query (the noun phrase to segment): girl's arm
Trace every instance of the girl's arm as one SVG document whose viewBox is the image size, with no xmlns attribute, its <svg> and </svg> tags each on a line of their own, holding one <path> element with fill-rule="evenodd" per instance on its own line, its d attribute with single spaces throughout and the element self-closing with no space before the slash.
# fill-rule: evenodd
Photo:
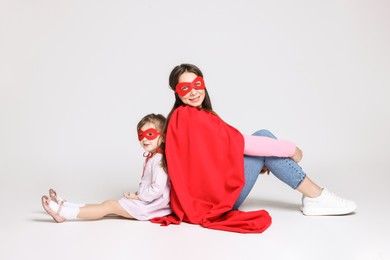
<svg viewBox="0 0 390 260">
<path fill-rule="evenodd" d="M 129 192 L 125 192 L 127 193 L 123 193 L 123 196 L 128 199 L 132 199 L 139 200 L 138 194 L 137 193 Z"/>
<path fill-rule="evenodd" d="M 244 154 L 254 156 L 264 156 L 287 157 L 293 157 L 295 153 L 296 149 L 295 144 L 289 141 L 275 139 L 263 136 L 243 135 L 245 143 Z"/>
<path fill-rule="evenodd" d="M 162 195 L 167 184 L 168 176 L 166 172 L 163 169 L 160 164 L 161 160 L 155 160 L 157 161 L 153 162 L 152 169 L 152 181 L 150 186 L 145 189 L 141 192 L 137 194 L 139 199 L 140 200 L 146 202 L 150 202 L 158 198 Z"/>
</svg>

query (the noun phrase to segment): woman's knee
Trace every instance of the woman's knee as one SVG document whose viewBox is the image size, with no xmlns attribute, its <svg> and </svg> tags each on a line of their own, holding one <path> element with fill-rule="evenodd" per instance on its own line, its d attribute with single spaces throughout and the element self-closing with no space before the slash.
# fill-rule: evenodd
<svg viewBox="0 0 390 260">
<path fill-rule="evenodd" d="M 277 139 L 269 130 L 263 129 L 261 130 L 259 130 L 252 134 L 252 135 L 257 136 L 263 136 L 275 139 Z"/>
</svg>

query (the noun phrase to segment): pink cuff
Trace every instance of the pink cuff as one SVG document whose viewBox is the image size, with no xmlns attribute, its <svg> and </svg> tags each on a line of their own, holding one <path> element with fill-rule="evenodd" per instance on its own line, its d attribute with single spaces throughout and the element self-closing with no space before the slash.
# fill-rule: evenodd
<svg viewBox="0 0 390 260">
<path fill-rule="evenodd" d="M 296 146 L 295 144 L 289 141 L 275 139 L 263 136 L 242 135 L 244 136 L 245 145 L 244 154 L 254 156 L 266 156 L 287 157 L 291 157 L 294 155 Z"/>
</svg>

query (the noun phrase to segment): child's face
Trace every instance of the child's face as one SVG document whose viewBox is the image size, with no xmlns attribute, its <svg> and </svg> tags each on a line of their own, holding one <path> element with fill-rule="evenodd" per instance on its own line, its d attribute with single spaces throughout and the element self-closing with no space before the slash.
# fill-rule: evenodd
<svg viewBox="0 0 390 260">
<path fill-rule="evenodd" d="M 154 151 L 159 147 L 161 143 L 160 139 L 161 135 L 159 133 L 156 138 L 152 140 L 148 140 L 152 138 L 149 137 L 149 139 L 145 137 L 144 137 L 140 140 L 140 144 L 145 151 L 150 152 Z M 145 131 L 152 128 L 157 130 L 157 132 L 159 132 L 156 128 L 156 127 L 153 123 L 149 123 L 149 122 L 142 126 L 140 130 L 143 131 Z M 154 133 L 150 133 L 149 136 L 152 136 L 153 134 Z"/>
</svg>

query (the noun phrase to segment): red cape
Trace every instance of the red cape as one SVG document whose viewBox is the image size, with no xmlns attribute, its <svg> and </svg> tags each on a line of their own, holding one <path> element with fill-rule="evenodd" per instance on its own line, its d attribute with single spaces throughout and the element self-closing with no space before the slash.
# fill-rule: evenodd
<svg viewBox="0 0 390 260">
<path fill-rule="evenodd" d="M 169 216 L 151 219 L 152 222 L 164 225 L 173 224 L 178 224 L 182 221 L 194 224 L 199 224 L 207 228 L 245 233 L 261 233 L 271 225 L 271 218 L 266 210 L 247 212 L 232 209 L 244 185 L 244 162 L 243 158 L 244 144 L 243 136 L 239 131 L 227 124 L 216 115 L 193 107 L 183 106 L 176 109 L 171 116 L 166 135 L 166 156 L 168 164 L 168 172 L 172 185 L 170 201 L 174 214 Z"/>
</svg>

